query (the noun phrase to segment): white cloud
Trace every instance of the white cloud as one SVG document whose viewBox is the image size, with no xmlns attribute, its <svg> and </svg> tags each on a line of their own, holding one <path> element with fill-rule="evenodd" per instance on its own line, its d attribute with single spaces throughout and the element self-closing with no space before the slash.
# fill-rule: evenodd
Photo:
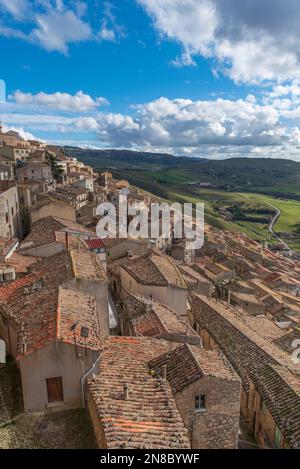
<svg viewBox="0 0 300 469">
<path fill-rule="evenodd" d="M 76 119 L 74 122 L 74 124 L 77 129 L 81 131 L 85 131 L 89 132 L 92 131 L 96 131 L 99 129 L 99 125 L 97 121 L 94 117 L 83 117 Z"/>
<path fill-rule="evenodd" d="M 101 147 L 129 148 L 138 150 L 157 151 L 221 159 L 232 157 L 262 156 L 300 159 L 300 106 L 295 87 L 297 83 L 292 83 L 294 98 L 290 89 L 288 94 L 280 90 L 280 97 L 270 97 L 274 91 L 270 89 L 260 101 L 251 94 L 242 99 L 234 100 L 220 98 L 212 100 L 170 99 L 164 97 L 148 103 L 132 106 L 130 115 L 97 111 L 97 99 L 83 97 L 80 93 L 79 103 L 75 96 L 61 93 L 50 95 L 43 93 L 36 95 L 21 93 L 18 98 L 3 105 L 1 114 L 4 122 L 11 127 L 22 128 L 27 132 L 52 140 L 61 138 L 61 142 L 81 142 L 85 145 L 93 145 Z M 88 114 L 82 115 L 85 108 Z"/>
<path fill-rule="evenodd" d="M 52 94 L 48 94 L 43 92 L 34 95 L 30 93 L 24 93 L 20 91 L 16 91 L 12 96 L 8 97 L 17 104 L 24 106 L 43 106 L 49 108 L 63 111 L 82 112 L 87 112 L 109 103 L 105 98 L 101 97 L 95 99 L 79 90 L 75 95 L 58 92 Z"/>
<path fill-rule="evenodd" d="M 68 44 L 85 41 L 92 37 L 92 33 L 90 25 L 77 16 L 72 10 L 62 11 L 59 9 L 49 11 L 45 14 L 40 14 L 36 15 L 37 28 L 32 31 L 30 37 L 33 41 L 39 44 L 46 49 L 50 51 L 58 51 L 66 54 L 68 51 Z"/>
<path fill-rule="evenodd" d="M 183 60 L 175 59 L 175 64 L 193 64 L 185 61 L 184 57 L 200 55 L 217 60 L 217 66 L 237 82 L 259 82 L 263 80 L 282 81 L 300 77 L 300 47 L 299 40 L 300 2 L 296 0 L 225 0 L 135 0 L 143 6 L 153 19 L 155 26 L 161 35 L 178 42 L 183 45 Z"/>
<path fill-rule="evenodd" d="M 30 6 L 28 1 L 26 0 L 0 0 L 0 10 L 9 14 L 18 20 L 24 17 L 24 16 L 26 12 Z"/>
<path fill-rule="evenodd" d="M 21 39 L 38 45 L 49 51 L 57 51 L 67 55 L 69 48 L 69 44 L 76 43 L 93 39 L 93 33 L 90 25 L 82 18 L 86 13 L 86 5 L 81 2 L 64 2 L 60 0 L 53 2 L 46 0 L 37 0 L 30 2 L 26 0 L 0 0 L 0 12 L 7 13 L 0 21 L 0 35 Z M 26 25 L 26 33 L 21 26 Z M 11 20 L 16 21 L 13 24 Z"/>
<path fill-rule="evenodd" d="M 112 29 L 108 29 L 106 25 L 104 24 L 103 24 L 100 31 L 98 35 L 99 39 L 104 40 L 115 42 L 116 38 L 115 33 Z"/>
<path fill-rule="evenodd" d="M 4 132 L 13 131 L 18 132 L 22 139 L 27 140 L 41 140 L 33 135 L 33 134 L 27 131 L 26 131 L 21 127 L 8 126 L 4 125 L 3 128 Z"/>
<path fill-rule="evenodd" d="M 117 23 L 117 19 L 113 11 L 117 8 L 111 3 L 107 1 L 103 4 L 104 8 L 104 11 L 100 30 L 97 37 L 100 40 L 115 42 L 116 40 L 125 36 L 125 28 Z"/>
<path fill-rule="evenodd" d="M 246 146 L 279 146 L 293 140 L 288 129 L 280 121 L 280 113 L 270 105 L 257 105 L 254 99 L 248 97 L 247 100 L 240 100 L 234 101 L 219 99 L 212 101 L 194 101 L 186 99 L 178 99 L 172 100 L 164 98 L 142 105 L 135 106 L 135 116 L 126 116 L 119 114 L 107 114 L 101 113 L 97 118 L 99 139 L 112 146 L 167 148 L 171 148 L 177 153 L 182 148 L 194 150 L 208 145 L 231 146 L 241 147 Z M 96 126 L 93 121 L 91 129 Z"/>
</svg>

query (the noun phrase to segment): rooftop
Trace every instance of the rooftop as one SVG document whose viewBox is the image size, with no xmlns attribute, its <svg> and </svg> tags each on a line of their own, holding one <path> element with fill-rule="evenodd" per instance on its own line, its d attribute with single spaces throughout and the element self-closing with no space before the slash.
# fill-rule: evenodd
<svg viewBox="0 0 300 469">
<path fill-rule="evenodd" d="M 101 263 L 98 258 L 97 254 L 89 252 L 70 250 L 72 262 L 74 275 L 79 278 L 85 279 L 96 280 L 107 280 L 107 276 L 105 271 Z"/>
<path fill-rule="evenodd" d="M 296 371 L 300 369 L 299 365 L 293 365 L 289 355 L 263 336 L 259 329 L 257 322 L 250 323 L 245 320 L 246 315 L 239 314 L 231 308 L 226 305 L 219 302 L 213 301 L 203 296 L 195 295 L 192 300 L 195 316 L 201 327 L 207 330 L 209 334 L 230 361 L 241 378 L 245 389 L 248 389 L 250 381 L 249 372 L 254 373 L 259 370 L 262 366 L 269 364 L 274 365 L 279 364 Z"/>
<path fill-rule="evenodd" d="M 149 361 L 176 347 L 174 343 L 147 338 L 123 337 L 112 337 L 107 341 L 101 358 L 99 375 L 88 381 L 88 389 L 102 425 L 108 449 L 124 448 L 129 449 L 145 448 L 185 449 L 190 448 L 187 432 L 175 402 L 170 385 L 150 372 Z M 128 399 L 124 399 L 124 384 L 128 384 L 129 395 Z"/>
<path fill-rule="evenodd" d="M 186 289 L 186 285 L 178 268 L 173 260 L 169 257 L 154 253 L 152 250 L 151 252 L 139 257 L 129 259 L 127 258 L 122 261 L 120 265 L 136 279 L 140 283 L 147 285 L 166 286 L 170 285 L 185 289 Z"/>
<path fill-rule="evenodd" d="M 267 365 L 259 370 L 253 377 L 255 385 L 266 405 L 272 414 L 278 426 L 285 437 L 291 448 L 300 449 L 300 379 L 285 368 L 277 365 Z"/>
<path fill-rule="evenodd" d="M 0 311 L 17 324 L 18 334 L 18 355 L 27 354 L 46 346 L 52 341 L 58 339 L 58 326 L 60 319 L 60 304 L 62 308 L 62 331 L 65 331 L 66 317 L 66 312 L 69 311 L 73 317 L 76 311 L 76 306 L 81 304 L 82 310 L 78 306 L 77 315 L 80 322 L 84 320 L 83 312 L 90 310 L 92 323 L 94 315 L 92 298 L 88 299 L 74 290 L 69 294 L 65 291 L 67 282 L 76 276 L 84 278 L 85 271 L 80 269 L 78 265 L 82 259 L 75 250 L 60 253 L 50 258 L 44 259 L 32 265 L 27 275 L 11 283 L 0 286 Z M 94 265 L 94 259 L 90 260 L 94 255 L 89 253 L 85 253 L 86 264 L 93 268 L 95 277 L 102 279 L 102 271 Z M 74 299 L 78 298 L 78 304 Z M 26 342 L 26 349 L 23 348 Z M 60 291 L 60 287 L 65 288 Z"/>
<path fill-rule="evenodd" d="M 229 270 L 229 269 L 222 265 L 217 263 L 210 263 L 206 265 L 205 268 L 206 269 L 216 275 L 230 271 Z"/>
<path fill-rule="evenodd" d="M 204 376 L 211 376 L 230 381 L 235 381 L 240 382 L 239 378 L 228 361 L 219 354 L 213 351 L 204 350 L 197 346 L 190 346 L 186 344 L 163 354 L 149 363 L 150 368 L 160 375 L 165 364 L 167 368 L 167 378 L 171 386 L 174 393 L 180 392 L 186 387 L 193 383 Z"/>
<path fill-rule="evenodd" d="M 199 339 L 198 334 L 173 310 L 167 306 L 156 301 L 147 299 L 141 296 L 135 295 L 132 294 L 126 298 L 126 306 L 127 316 L 133 331 L 136 335 L 139 335 L 152 337 L 170 334 L 174 334 L 174 338 L 178 335 L 185 336 L 186 338 L 193 337 Z"/>
<path fill-rule="evenodd" d="M 96 235 L 83 226 L 69 220 L 65 220 L 57 217 L 48 217 L 40 220 L 33 224 L 30 234 L 25 238 L 21 245 L 21 249 L 25 245 L 26 247 L 28 243 L 33 243 L 27 248 L 41 246 L 52 243 L 57 241 L 56 233 L 65 229 L 72 230 L 79 233 L 86 234 L 90 233 L 92 237 Z"/>
<path fill-rule="evenodd" d="M 196 281 L 203 282 L 209 284 L 211 283 L 207 278 L 203 276 L 191 267 L 187 265 L 181 264 L 178 265 L 178 266 L 180 270 L 188 279 L 189 277 Z"/>
<path fill-rule="evenodd" d="M 76 292 L 60 287 L 59 290 L 59 313 L 57 317 L 57 338 L 59 338 L 65 342 L 74 344 L 76 339 L 76 344 L 80 346 L 87 347 L 95 349 L 99 349 L 99 326 L 97 312 L 96 302 L 94 297 L 87 296 L 80 292 Z M 85 339 L 82 335 L 82 328 L 86 329 L 88 337 Z M 74 332 L 70 328 L 77 323 Z"/>
</svg>

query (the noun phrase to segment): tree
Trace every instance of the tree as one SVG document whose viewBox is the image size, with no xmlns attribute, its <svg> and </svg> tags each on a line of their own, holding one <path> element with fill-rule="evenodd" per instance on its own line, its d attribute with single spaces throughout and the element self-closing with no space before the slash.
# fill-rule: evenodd
<svg viewBox="0 0 300 469">
<path fill-rule="evenodd" d="M 51 168 L 52 175 L 55 180 L 57 180 L 59 176 L 63 176 L 64 172 L 65 172 L 63 168 L 58 165 L 56 156 L 52 154 L 47 152 L 46 155 L 46 159 L 48 163 Z"/>
</svg>

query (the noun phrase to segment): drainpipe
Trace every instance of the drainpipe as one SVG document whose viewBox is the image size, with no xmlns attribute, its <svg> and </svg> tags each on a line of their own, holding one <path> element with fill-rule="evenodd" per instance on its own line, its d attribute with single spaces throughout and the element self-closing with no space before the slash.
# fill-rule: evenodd
<svg viewBox="0 0 300 469">
<path fill-rule="evenodd" d="M 85 403 L 84 390 L 84 382 L 88 375 L 93 371 L 100 359 L 102 355 L 101 353 L 94 362 L 91 368 L 82 376 L 80 380 L 81 384 L 81 389 L 82 397 L 83 407 L 86 407 Z"/>
</svg>

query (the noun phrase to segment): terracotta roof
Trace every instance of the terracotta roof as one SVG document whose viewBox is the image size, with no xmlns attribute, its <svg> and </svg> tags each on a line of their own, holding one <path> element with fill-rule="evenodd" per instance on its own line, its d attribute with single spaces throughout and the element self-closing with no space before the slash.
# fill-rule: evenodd
<svg viewBox="0 0 300 469">
<path fill-rule="evenodd" d="M 211 284 L 210 280 L 209 280 L 191 267 L 190 266 L 184 265 L 179 264 L 178 267 L 186 276 L 187 278 L 191 278 L 196 281 L 198 281 L 204 283 Z"/>
<path fill-rule="evenodd" d="M 142 296 L 131 294 L 126 297 L 126 310 L 127 316 L 134 334 L 139 335 L 152 337 L 159 336 L 166 336 L 166 334 L 173 334 L 174 338 L 185 335 L 186 339 L 193 337 L 196 338 L 200 341 L 199 335 L 173 310 L 169 307 L 160 303 L 152 299 L 150 300 Z"/>
<path fill-rule="evenodd" d="M 250 327 L 243 318 L 243 315 L 238 315 L 236 311 L 219 302 L 215 302 L 199 295 L 195 295 L 192 299 L 192 302 L 195 319 L 200 323 L 200 327 L 206 330 L 229 360 L 241 378 L 245 389 L 249 389 L 250 379 L 249 374 L 257 371 L 263 366 L 269 364 L 273 365 L 280 364 L 288 367 L 292 369 L 299 369 L 299 366 L 295 365 L 291 362 L 290 356 L 258 333 L 256 326 Z"/>
<path fill-rule="evenodd" d="M 229 271 L 229 269 L 224 266 L 220 265 L 222 264 L 212 263 L 210 263 L 206 265 L 205 268 L 206 269 L 216 275 L 223 273 L 225 273 Z"/>
<path fill-rule="evenodd" d="M 74 222 L 56 217 L 48 217 L 38 221 L 32 225 L 31 233 L 25 238 L 21 245 L 21 248 L 29 242 L 33 243 L 32 246 L 28 246 L 28 248 L 41 246 L 52 243 L 57 241 L 57 237 L 56 233 L 66 228 L 80 233 L 86 234 L 91 233 L 91 235 L 96 235 L 91 231 L 90 231 L 85 227 Z"/>
<path fill-rule="evenodd" d="M 103 280 L 107 280 L 107 275 L 101 263 L 98 258 L 97 254 L 88 252 L 72 250 L 70 250 L 73 267 L 75 277 L 86 279 Z"/>
<path fill-rule="evenodd" d="M 96 238 L 92 239 L 86 240 L 86 243 L 90 249 L 101 249 L 106 248 L 106 246 L 103 240 L 98 238 Z"/>
<path fill-rule="evenodd" d="M 21 325 L 18 331 L 18 354 L 29 353 L 45 346 L 56 337 L 56 324 L 58 300 L 58 289 L 59 285 L 65 282 L 68 278 L 72 278 L 72 268 L 70 260 L 66 252 L 55 256 L 55 262 L 52 257 L 50 263 L 49 260 L 43 260 L 33 266 L 33 272 L 23 278 L 1 288 L 0 289 L 0 301 L 3 301 L 7 316 L 16 319 Z M 23 348 L 24 343 L 26 343 L 26 352 Z"/>
<path fill-rule="evenodd" d="M 132 259 L 123 259 L 120 265 L 136 279 L 140 283 L 147 285 L 167 286 L 170 285 L 185 289 L 187 289 L 181 274 L 175 263 L 170 257 L 164 256 L 152 252 Z"/>
<path fill-rule="evenodd" d="M 104 434 L 108 450 L 125 447 L 129 449 L 146 448 L 157 449 L 155 448 L 176 449 L 190 448 L 187 432 L 175 402 L 170 385 L 159 377 L 152 375 L 147 362 L 173 348 L 174 344 L 160 340 L 145 338 L 123 337 L 110 337 L 101 357 L 99 375 L 94 379 L 88 381 L 88 391 L 95 406 Z M 124 399 L 124 384 L 129 386 L 129 399 Z"/>
<path fill-rule="evenodd" d="M 88 296 L 80 292 L 76 292 L 60 287 L 59 292 L 57 324 L 57 337 L 65 342 L 74 344 L 76 338 L 76 343 L 77 345 L 94 349 L 99 349 L 99 324 L 98 320 L 96 302 L 94 297 Z M 82 328 L 87 328 L 88 336 L 86 339 L 82 336 Z M 77 323 L 74 332 L 70 328 Z"/>
<path fill-rule="evenodd" d="M 31 266 L 40 260 L 41 259 L 37 257 L 27 256 L 21 255 L 20 253 L 16 252 L 14 252 L 12 256 L 8 259 L 7 264 L 7 266 L 11 266 L 15 269 L 16 273 L 27 273 L 29 267 Z"/>
<path fill-rule="evenodd" d="M 299 330 L 297 331 L 295 330 L 288 333 L 286 333 L 280 337 L 273 341 L 278 346 L 283 350 L 290 354 L 296 349 L 292 347 L 294 340 L 300 340 L 300 332 Z"/>
<path fill-rule="evenodd" d="M 174 393 L 180 392 L 186 387 L 193 383 L 204 376 L 212 376 L 231 381 L 240 381 L 237 375 L 227 360 L 221 357 L 221 355 L 213 351 L 206 351 L 197 346 L 190 346 L 186 344 L 154 359 L 149 364 L 150 368 L 161 376 L 163 366 L 166 365 L 167 379 L 171 386 Z"/>
<path fill-rule="evenodd" d="M 30 268 L 30 273 L 24 277 L 19 279 L 12 283 L 0 286 L 0 302 L 2 306 L 2 312 L 9 318 L 15 321 L 20 326 L 18 329 L 18 355 L 27 354 L 44 347 L 52 341 L 57 339 L 57 327 L 59 315 L 59 288 L 75 277 L 81 278 L 85 278 L 85 270 L 80 270 L 78 264 L 84 260 L 81 254 L 73 251 L 60 253 L 36 263 Z M 98 267 L 94 267 L 93 260 L 88 259 L 94 254 L 84 253 L 87 267 L 94 270 L 94 279 L 102 279 L 102 274 L 101 270 L 97 271 Z M 71 302 L 67 303 L 67 293 L 63 298 L 65 307 L 69 306 L 71 311 Z M 22 346 L 26 342 L 26 351 Z M 72 295 L 75 297 L 76 292 L 72 291 Z M 82 302 L 87 301 L 82 298 Z"/>
<path fill-rule="evenodd" d="M 30 233 L 24 240 L 21 245 L 21 249 L 24 244 L 32 242 L 32 247 L 35 247 L 48 244 L 54 242 L 55 242 L 55 231 L 59 230 L 63 228 L 62 224 L 51 217 L 42 219 L 32 225 L 32 228 Z"/>
<path fill-rule="evenodd" d="M 253 377 L 253 381 L 262 398 L 275 420 L 290 447 L 296 449 L 300 449 L 300 382 L 299 378 L 283 367 L 275 365 L 267 365 L 259 370 Z"/>
<path fill-rule="evenodd" d="M 231 292 L 231 298 L 237 301 L 240 301 L 242 305 L 243 304 L 248 303 L 246 304 L 259 305 L 264 306 L 264 304 L 255 297 L 255 295 L 249 293 L 235 292 Z"/>
</svg>

